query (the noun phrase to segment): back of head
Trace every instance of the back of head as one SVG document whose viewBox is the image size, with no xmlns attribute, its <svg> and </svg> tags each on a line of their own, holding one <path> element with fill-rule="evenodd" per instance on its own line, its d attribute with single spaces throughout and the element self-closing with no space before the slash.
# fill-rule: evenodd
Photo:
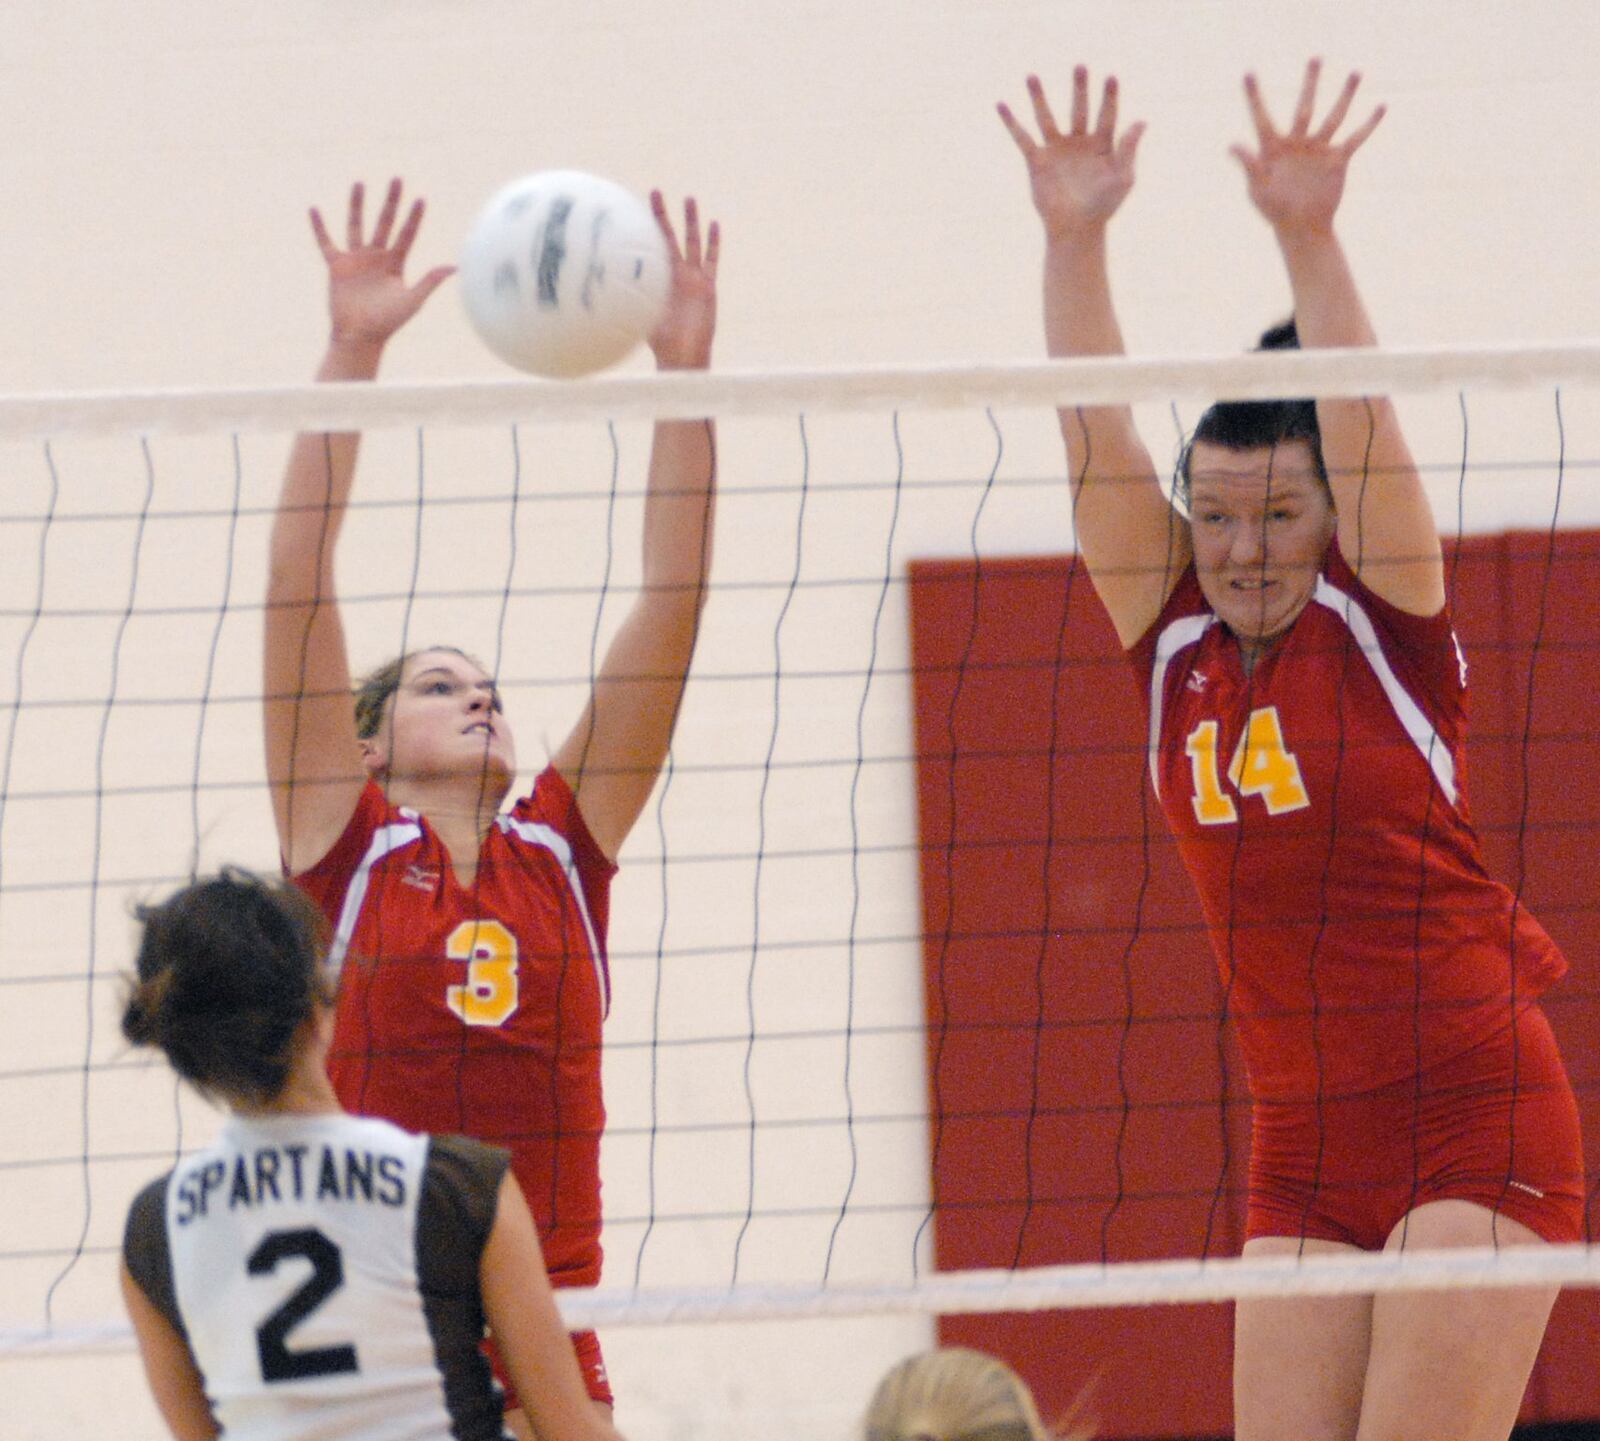
<svg viewBox="0 0 1600 1441">
<path fill-rule="evenodd" d="M 270 1104 L 288 1080 L 300 1028 L 333 998 L 323 967 L 326 927 L 321 913 L 296 887 L 228 868 L 216 876 L 198 880 L 157 905 L 139 907 L 136 912 L 142 931 L 136 966 L 122 1018 L 122 1032 L 133 1045 L 159 1047 L 180 1075 L 203 1091 L 234 1103 Z"/>
<path fill-rule="evenodd" d="M 998 1359 L 976 1350 L 960 1347 L 946 1347 L 912 1355 L 894 1366 L 881 1380 L 864 1417 L 864 1441 L 1027 1441 L 1056 1441 L 1041 1421 L 1031 1393 L 1018 1374 Z"/>
<path fill-rule="evenodd" d="M 1178 465 L 1179 493 L 1187 500 L 1192 452 L 1196 442 L 1212 444 L 1230 450 L 1268 449 L 1285 442 L 1301 440 L 1308 442 L 1319 478 L 1326 480 L 1315 400 L 1300 398 L 1259 401 L 1216 402 L 1204 412 L 1180 454 Z M 1264 332 L 1256 348 L 1260 352 L 1300 349 L 1296 325 L 1292 317 Z"/>
</svg>

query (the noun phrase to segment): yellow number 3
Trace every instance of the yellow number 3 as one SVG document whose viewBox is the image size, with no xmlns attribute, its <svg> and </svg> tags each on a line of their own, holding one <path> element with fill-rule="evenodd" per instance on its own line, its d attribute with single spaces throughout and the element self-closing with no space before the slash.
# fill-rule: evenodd
<svg viewBox="0 0 1600 1441">
<path fill-rule="evenodd" d="M 518 998 L 518 950 L 515 936 L 500 922 L 480 919 L 462 922 L 451 933 L 446 944 L 449 958 L 467 961 L 467 978 L 464 984 L 448 986 L 445 999 L 451 1011 L 469 1025 L 500 1026 L 515 1012 Z"/>
<path fill-rule="evenodd" d="M 1297 759 L 1286 748 L 1275 705 L 1252 711 L 1242 732 L 1226 775 L 1241 796 L 1260 795 L 1270 814 L 1277 815 L 1310 806 Z M 1186 753 L 1191 761 L 1195 792 L 1192 801 L 1197 819 L 1204 825 L 1228 824 L 1237 820 L 1237 809 L 1231 797 L 1223 790 L 1217 768 L 1218 722 L 1207 720 L 1199 723 L 1187 738 Z"/>
</svg>

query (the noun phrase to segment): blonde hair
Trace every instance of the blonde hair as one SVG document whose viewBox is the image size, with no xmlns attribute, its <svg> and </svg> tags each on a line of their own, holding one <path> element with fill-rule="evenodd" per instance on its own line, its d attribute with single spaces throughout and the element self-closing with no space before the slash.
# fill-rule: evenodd
<svg viewBox="0 0 1600 1441">
<path fill-rule="evenodd" d="M 863 1424 L 864 1441 L 998 1441 L 1088 1441 L 1089 1431 L 1077 1428 L 1083 1401 L 1075 1405 L 1065 1433 L 1053 1431 L 1043 1423 L 1029 1387 L 1014 1370 L 998 1359 L 968 1347 L 945 1347 L 912 1355 L 895 1365 L 881 1380 L 868 1407 Z"/>
</svg>

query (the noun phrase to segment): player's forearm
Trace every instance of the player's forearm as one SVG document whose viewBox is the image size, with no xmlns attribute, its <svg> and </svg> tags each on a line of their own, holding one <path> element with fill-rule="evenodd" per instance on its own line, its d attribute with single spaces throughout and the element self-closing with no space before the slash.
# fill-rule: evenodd
<svg viewBox="0 0 1600 1441">
<path fill-rule="evenodd" d="M 1125 354 L 1125 346 L 1111 295 L 1105 226 L 1097 226 L 1066 234 L 1047 234 L 1043 279 L 1043 309 L 1048 354 L 1053 357 L 1110 356 Z"/>
<path fill-rule="evenodd" d="M 1125 345 L 1111 295 L 1104 225 L 1066 234 L 1047 236 L 1043 281 L 1043 308 L 1048 353 L 1055 358 L 1124 355 Z M 1141 471 L 1142 444 L 1138 439 L 1130 406 L 1089 406 L 1058 411 L 1075 489 L 1105 473 L 1123 481 L 1135 470 Z"/>
<path fill-rule="evenodd" d="M 331 596 L 332 558 L 353 482 L 359 443 L 358 432 L 301 432 L 292 444 L 273 528 L 270 549 L 271 586 L 278 599 L 311 599 L 309 591 Z M 371 381 L 377 375 L 383 347 L 367 342 L 342 340 L 333 336 L 315 377 L 318 382 Z"/>
<path fill-rule="evenodd" d="M 1374 347 L 1378 341 L 1345 253 L 1333 229 L 1279 230 L 1276 235 L 1290 281 L 1297 332 L 1304 349 Z M 1409 464 L 1409 455 L 1387 454 L 1390 445 L 1402 446 L 1391 401 L 1385 395 L 1362 398 L 1325 398 L 1318 401 L 1327 463 L 1338 469 L 1353 457 L 1331 452 L 1341 452 L 1340 431 L 1348 430 L 1359 455 L 1373 448 L 1374 425 L 1388 437 L 1375 459 L 1389 465 Z"/>
<path fill-rule="evenodd" d="M 1279 229 L 1277 238 L 1287 271 L 1293 297 L 1296 325 L 1302 346 L 1309 348 L 1359 347 L 1376 345 L 1375 335 L 1342 246 L 1333 230 Z"/>
<path fill-rule="evenodd" d="M 660 421 L 655 429 L 643 520 L 643 604 L 659 610 L 682 612 L 696 619 L 705 602 L 713 544 L 716 476 L 715 425 L 708 419 Z"/>
</svg>

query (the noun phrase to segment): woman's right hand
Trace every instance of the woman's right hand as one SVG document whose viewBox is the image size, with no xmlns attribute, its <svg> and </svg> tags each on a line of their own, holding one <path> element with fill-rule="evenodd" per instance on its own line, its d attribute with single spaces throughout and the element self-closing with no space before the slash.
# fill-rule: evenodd
<svg viewBox="0 0 1600 1441">
<path fill-rule="evenodd" d="M 422 199 L 415 200 L 398 231 L 393 230 L 401 201 L 402 183 L 398 178 L 391 181 L 370 239 L 363 237 L 364 187 L 359 181 L 352 186 L 347 214 L 346 247 L 341 250 L 331 239 L 321 213 L 313 207 L 309 214 L 315 238 L 328 267 L 331 340 L 336 345 L 378 349 L 419 310 L 428 297 L 455 271 L 453 266 L 437 266 L 409 287 L 404 280 L 404 267 L 426 208 Z"/>
<path fill-rule="evenodd" d="M 1105 80 L 1098 119 L 1090 130 L 1088 71 L 1081 65 L 1074 68 L 1070 132 L 1060 132 L 1037 76 L 1028 76 L 1027 85 L 1041 139 L 1036 140 L 1002 101 L 996 109 L 1027 163 L 1034 204 L 1049 236 L 1062 238 L 1104 227 L 1133 187 L 1136 149 L 1146 126 L 1137 121 L 1117 136 L 1118 82 L 1114 76 Z"/>
</svg>

